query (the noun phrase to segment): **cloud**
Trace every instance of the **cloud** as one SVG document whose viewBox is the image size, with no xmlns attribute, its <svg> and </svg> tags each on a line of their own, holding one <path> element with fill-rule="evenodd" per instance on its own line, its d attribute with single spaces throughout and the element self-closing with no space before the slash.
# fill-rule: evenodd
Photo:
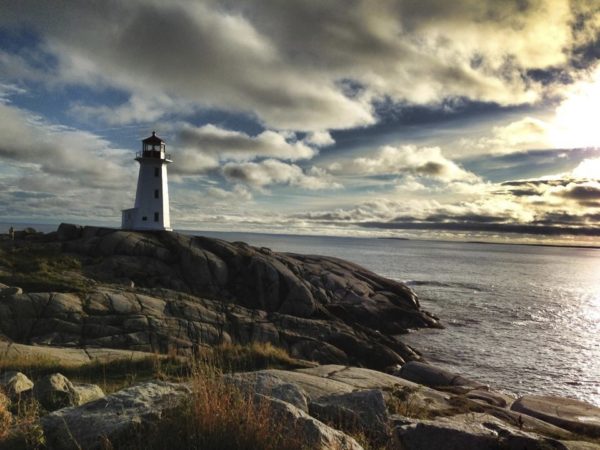
<svg viewBox="0 0 600 450">
<path fill-rule="evenodd" d="M 79 104 L 74 109 L 88 115 L 96 115 L 112 123 L 149 120 L 173 110 L 173 104 L 185 103 L 197 108 L 243 112 L 255 117 L 269 129 L 317 131 L 358 127 L 375 123 L 374 104 L 388 100 L 398 104 L 440 105 L 445 99 L 466 99 L 508 105 L 536 102 L 549 87 L 529 75 L 531 71 L 570 67 L 574 51 L 594 41 L 597 26 L 588 14 L 580 14 L 568 0 L 484 1 L 461 0 L 449 3 L 430 0 L 420 2 L 392 1 L 374 4 L 369 0 L 317 2 L 294 0 L 278 3 L 258 1 L 237 2 L 189 1 L 160 2 L 152 0 L 89 2 L 45 2 L 22 0 L 4 11 L 0 23 L 11 29 L 26 25 L 39 35 L 38 49 L 25 55 L 5 52 L 0 64 L 9 77 L 100 88 L 109 87 L 124 91 L 131 97 L 112 114 L 102 106 Z M 40 52 L 54 63 L 38 64 Z"/>
<path fill-rule="evenodd" d="M 125 170 L 122 164 L 128 155 L 123 151 L 112 148 L 108 142 L 91 133 L 50 124 L 26 111 L 0 102 L 0 158 L 11 161 L 16 165 L 29 164 L 36 166 L 46 176 L 55 176 L 68 182 L 75 182 L 80 186 L 113 189 L 123 188 L 131 177 L 131 171 Z"/>
<path fill-rule="evenodd" d="M 268 159 L 258 163 L 251 162 L 243 163 L 228 163 L 223 166 L 223 174 L 229 181 L 243 183 L 256 188 L 261 188 L 275 184 L 292 186 L 310 190 L 333 189 L 340 188 L 341 185 L 333 181 L 330 177 L 323 169 L 315 168 L 311 168 L 308 172 L 304 172 L 299 166 L 293 164 L 289 164 L 273 159 Z"/>
<path fill-rule="evenodd" d="M 179 132 L 179 142 L 185 149 L 197 151 L 223 160 L 230 159 L 241 161 L 270 156 L 292 161 L 311 158 L 316 154 L 316 150 L 302 141 L 290 141 L 288 134 L 269 130 L 264 131 L 254 137 L 242 132 L 224 129 L 211 124 L 199 127 L 184 126 Z"/>
<path fill-rule="evenodd" d="M 407 145 L 399 147 L 387 146 L 381 147 L 374 155 L 356 158 L 352 160 L 335 163 L 329 166 L 329 170 L 336 174 L 369 176 L 370 175 L 394 175 L 407 174 L 428 177 L 448 181 L 460 180 L 474 182 L 479 181 L 479 177 L 472 173 L 465 170 L 452 161 L 444 157 L 439 147 L 425 147 L 421 148 L 411 145 Z"/>
<path fill-rule="evenodd" d="M 319 132 L 312 132 L 308 134 L 304 140 L 307 144 L 312 145 L 316 147 L 324 147 L 332 145 L 336 142 L 332 137 L 329 132 L 321 131 Z"/>
<path fill-rule="evenodd" d="M 600 201 L 600 183 L 594 182 L 584 182 L 586 183 L 578 184 L 572 183 L 566 186 L 564 190 L 563 190 L 558 194 L 566 198 L 575 200 L 581 202 Z"/>
<path fill-rule="evenodd" d="M 213 199 L 217 201 L 236 202 L 246 202 L 251 201 L 253 197 L 251 192 L 243 186 L 239 185 L 235 185 L 232 190 L 226 190 L 221 188 L 215 187 L 210 187 L 206 189 L 206 194 Z"/>
<path fill-rule="evenodd" d="M 152 95 L 146 96 L 139 94 L 133 94 L 126 103 L 116 106 L 109 106 L 105 105 L 93 106 L 78 102 L 73 103 L 69 109 L 70 115 L 90 121 L 100 120 L 110 125 L 114 125 L 144 122 L 154 122 L 158 120 L 168 113 L 189 114 L 194 111 L 193 105 L 183 99 L 174 99 L 166 95 L 158 93 L 153 93 Z"/>
</svg>

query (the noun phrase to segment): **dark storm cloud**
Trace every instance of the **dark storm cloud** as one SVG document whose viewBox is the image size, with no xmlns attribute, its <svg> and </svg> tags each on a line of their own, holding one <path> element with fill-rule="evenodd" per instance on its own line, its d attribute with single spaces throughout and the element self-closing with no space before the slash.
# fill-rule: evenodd
<svg viewBox="0 0 600 450">
<path fill-rule="evenodd" d="M 600 223 L 600 213 L 580 214 L 581 215 L 564 212 L 550 212 L 544 214 L 543 218 L 538 219 L 534 221 L 534 224 L 539 225 L 575 225 L 588 222 L 593 223 Z"/>
<path fill-rule="evenodd" d="M 569 186 L 566 190 L 562 191 L 560 195 L 566 198 L 572 199 L 584 202 L 592 200 L 600 200 L 600 185 L 576 185 L 574 186 Z"/>
<path fill-rule="evenodd" d="M 518 197 L 542 196 L 547 191 L 549 187 L 562 186 L 566 186 L 574 180 L 568 179 L 552 179 L 547 180 L 525 180 L 507 181 L 499 184 L 500 188 L 495 191 L 496 194 L 507 194 Z"/>
</svg>

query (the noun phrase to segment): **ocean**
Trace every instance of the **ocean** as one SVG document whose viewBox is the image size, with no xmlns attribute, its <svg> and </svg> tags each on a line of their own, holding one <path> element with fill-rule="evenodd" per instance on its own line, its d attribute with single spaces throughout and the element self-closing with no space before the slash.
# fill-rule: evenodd
<svg viewBox="0 0 600 450">
<path fill-rule="evenodd" d="M 420 330 L 401 336 L 404 341 L 417 349 L 433 364 L 457 372 L 501 390 L 517 395 L 529 393 L 551 394 L 576 398 L 600 405 L 600 249 L 431 241 L 285 235 L 198 231 L 189 233 L 248 243 L 277 251 L 334 256 L 355 262 L 383 276 L 407 283 L 416 291 L 423 308 L 437 315 L 445 326 L 442 330 Z M 57 226 L 33 225 L 37 230 L 50 231 Z"/>
<path fill-rule="evenodd" d="M 418 330 L 401 337 L 405 342 L 419 350 L 433 364 L 454 371 L 503 391 L 518 395 L 529 393 L 560 395 L 584 400 L 600 406 L 600 249 L 474 243 L 335 237 L 324 237 L 243 233 L 197 232 L 203 235 L 234 241 L 242 241 L 280 251 L 334 256 L 355 262 L 379 274 L 408 284 L 416 291 L 422 307 L 438 316 L 446 328 L 442 330 Z"/>
</svg>

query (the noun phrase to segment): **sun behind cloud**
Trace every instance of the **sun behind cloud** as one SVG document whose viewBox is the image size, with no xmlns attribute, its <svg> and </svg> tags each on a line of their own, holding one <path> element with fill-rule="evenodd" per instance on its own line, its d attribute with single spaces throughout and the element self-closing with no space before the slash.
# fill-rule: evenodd
<svg viewBox="0 0 600 450">
<path fill-rule="evenodd" d="M 590 79 L 579 83 L 569 89 L 566 100 L 557 108 L 555 117 L 550 128 L 549 133 L 551 144 L 556 147 L 563 148 L 590 147 L 600 147 L 600 134 L 598 130 L 598 118 L 600 114 L 600 66 L 597 66 Z"/>
<path fill-rule="evenodd" d="M 585 159 L 574 169 L 572 173 L 575 178 L 593 179 L 600 180 L 600 158 L 596 158 L 592 159 Z"/>
</svg>

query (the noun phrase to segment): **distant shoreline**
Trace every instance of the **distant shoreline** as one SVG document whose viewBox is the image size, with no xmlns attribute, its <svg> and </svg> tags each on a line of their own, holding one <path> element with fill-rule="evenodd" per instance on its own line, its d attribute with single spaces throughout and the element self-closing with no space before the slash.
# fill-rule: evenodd
<svg viewBox="0 0 600 450">
<path fill-rule="evenodd" d="M 217 233 L 232 234 L 248 234 L 271 236 L 318 237 L 344 238 L 361 239 L 397 240 L 399 241 L 457 243 L 468 244 L 516 245 L 537 247 L 568 248 L 585 249 L 600 250 L 600 245 L 566 244 L 538 243 L 516 242 L 500 242 L 480 240 L 464 240 L 432 239 L 414 238 L 387 236 L 357 236 L 337 235 L 333 234 L 329 235 L 284 233 L 274 233 L 254 231 L 236 231 L 175 229 L 175 231 L 185 234 Z M 38 231 L 47 232 L 56 230 L 59 224 L 49 224 L 18 222 L 0 222 L 0 226 L 4 225 L 7 230 L 11 225 L 18 229 L 18 227 L 32 227 Z M 98 225 L 102 227 L 113 228 L 119 228 L 118 226 Z M 53 226 L 53 230 L 49 229 Z"/>
</svg>

